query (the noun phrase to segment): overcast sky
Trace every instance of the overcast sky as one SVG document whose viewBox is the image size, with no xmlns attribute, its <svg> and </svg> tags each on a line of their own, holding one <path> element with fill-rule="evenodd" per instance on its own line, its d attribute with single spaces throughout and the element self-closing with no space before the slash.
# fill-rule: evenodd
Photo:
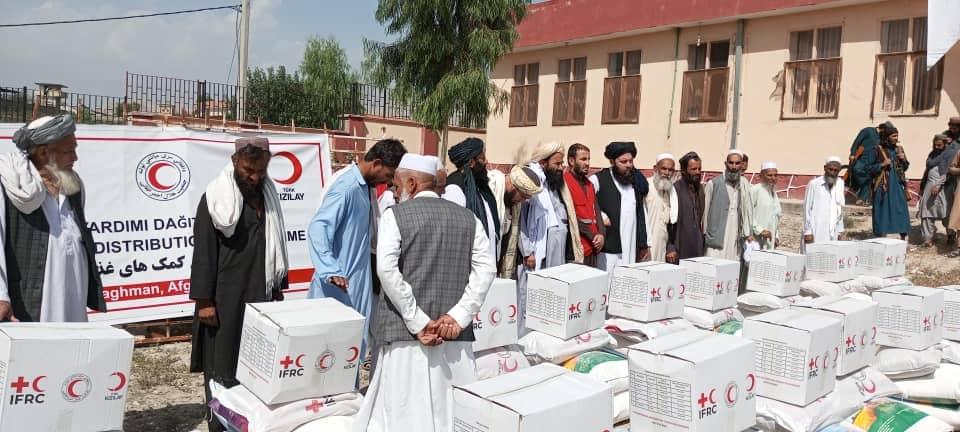
<svg viewBox="0 0 960 432">
<path fill-rule="evenodd" d="M 198 13 L 116 21 L 17 28 L 0 28 L 0 86 L 34 86 L 33 82 L 55 82 L 67 85 L 70 92 L 118 96 L 123 96 L 125 72 L 222 82 L 226 81 L 235 43 L 236 14 L 232 9 Z M 381 40 L 385 38 L 382 27 L 374 20 L 377 0 L 252 0 L 249 66 L 286 65 L 290 71 L 299 66 L 305 41 L 312 36 L 334 36 L 346 51 L 351 63 L 358 69 L 362 58 L 362 41 L 364 37 Z M 44 1 L 0 0 L 0 24 L 107 17 L 239 4 L 240 0 L 52 0 Z M 230 81 L 236 81 L 236 59 Z"/>
</svg>

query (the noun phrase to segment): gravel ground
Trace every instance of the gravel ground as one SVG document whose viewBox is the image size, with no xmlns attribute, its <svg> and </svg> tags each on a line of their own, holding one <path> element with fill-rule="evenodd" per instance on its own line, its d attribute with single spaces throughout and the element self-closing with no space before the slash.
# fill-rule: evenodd
<svg viewBox="0 0 960 432">
<path fill-rule="evenodd" d="M 204 412 L 201 374 L 188 374 L 190 343 L 174 343 L 159 346 L 137 348 L 134 353 L 131 384 L 124 427 L 126 431 L 149 432 L 174 432 L 207 431 L 206 424 L 202 421 Z M 907 276 L 915 285 L 939 286 L 957 283 L 957 275 L 960 270 L 960 259 L 951 259 L 943 256 L 951 249 L 946 246 L 946 239 L 942 228 L 935 241 L 938 247 L 931 249 L 911 249 L 907 258 Z M 785 202 L 781 230 L 782 249 L 799 250 L 802 223 L 798 203 Z M 852 207 L 846 213 L 846 227 L 849 239 L 863 239 L 871 237 L 871 226 L 869 210 Z M 919 222 L 913 219 L 913 231 L 910 236 L 911 244 L 920 244 Z M 364 384 L 367 379 L 365 371 L 361 370 L 361 380 Z"/>
</svg>

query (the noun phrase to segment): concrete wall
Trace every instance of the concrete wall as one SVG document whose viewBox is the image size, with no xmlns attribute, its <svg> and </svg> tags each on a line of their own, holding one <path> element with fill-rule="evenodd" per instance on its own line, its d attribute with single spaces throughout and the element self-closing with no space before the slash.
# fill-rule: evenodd
<svg viewBox="0 0 960 432">
<path fill-rule="evenodd" d="M 619 140 L 635 141 L 639 149 L 637 167 L 651 167 L 656 154 L 667 151 L 680 155 L 690 150 L 700 152 L 706 170 L 720 170 L 725 151 L 730 147 L 733 122 L 734 57 L 731 51 L 726 121 L 709 123 L 679 123 L 683 73 L 687 68 L 687 46 L 696 43 L 699 34 L 704 43 L 729 38 L 732 47 L 736 38 L 736 22 L 683 28 L 679 36 L 679 60 L 674 62 L 676 31 L 670 30 L 561 47 L 512 53 L 504 58 L 493 71 L 493 82 L 507 91 L 511 89 L 514 64 L 540 62 L 539 112 L 536 127 L 508 127 L 509 110 L 488 120 L 488 159 L 495 163 L 511 163 L 517 146 L 544 140 L 558 140 L 567 145 L 578 141 L 591 147 L 593 166 L 607 166 L 601 152 L 608 142 Z M 880 51 L 881 20 L 926 16 L 926 2 L 922 0 L 891 0 L 882 2 L 746 20 L 738 147 L 751 155 L 751 172 L 764 160 L 778 161 L 781 173 L 814 174 L 820 172 L 824 158 L 830 155 L 846 156 L 852 139 L 861 128 L 888 120 L 885 116 L 871 116 L 876 56 Z M 834 119 L 781 120 L 780 73 L 789 56 L 790 31 L 842 25 L 842 71 L 838 116 Z M 639 124 L 601 125 L 603 83 L 609 52 L 642 49 L 642 85 Z M 912 163 L 909 176 L 920 177 L 932 135 L 945 129 L 948 117 L 957 116 L 960 85 L 955 68 L 960 67 L 960 50 L 952 49 L 946 57 L 938 116 L 890 117 L 897 126 Z M 559 59 L 582 56 L 588 57 L 585 125 L 552 127 L 553 93 Z"/>
<path fill-rule="evenodd" d="M 438 155 L 441 139 L 439 134 L 413 121 L 370 116 L 347 116 L 346 129 L 348 135 L 371 138 L 367 140 L 351 139 L 353 140 L 342 139 L 334 146 L 340 150 L 346 150 L 363 151 L 378 140 L 385 138 L 395 138 L 401 140 L 408 151 L 421 154 Z M 455 128 L 449 129 L 448 138 L 451 144 L 455 144 L 468 137 L 477 137 L 486 141 L 485 131 L 481 129 Z"/>
</svg>

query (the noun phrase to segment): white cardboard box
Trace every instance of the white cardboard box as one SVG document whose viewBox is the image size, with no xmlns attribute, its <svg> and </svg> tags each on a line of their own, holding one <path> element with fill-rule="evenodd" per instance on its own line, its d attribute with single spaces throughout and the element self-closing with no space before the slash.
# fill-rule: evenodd
<svg viewBox="0 0 960 432">
<path fill-rule="evenodd" d="M 743 322 L 742 337 L 756 341 L 756 359 L 755 363 L 758 392 L 761 396 L 800 406 L 804 406 L 834 390 L 840 357 L 841 321 L 799 309 L 780 309 L 748 318 Z"/>
<path fill-rule="evenodd" d="M 247 304 L 244 317 L 236 379 L 267 404 L 273 404 L 308 398 L 349 392 L 355 389 L 359 363 L 363 361 L 360 357 L 360 349 L 363 335 L 364 317 L 352 309 L 331 298 L 320 298 L 289 301 Z"/>
<path fill-rule="evenodd" d="M 126 332 L 103 324 L 87 323 L 5 323 L 0 326 L 0 380 L 3 384 L 0 411 L 0 431 L 59 431 L 86 432 L 110 430 L 122 430 L 134 340 L 133 336 Z"/>
<path fill-rule="evenodd" d="M 518 316 L 516 283 L 514 279 L 494 279 L 480 310 L 475 316 L 473 322 L 473 329 L 475 340 L 472 345 L 475 352 L 518 343 Z"/>
<path fill-rule="evenodd" d="M 841 320 L 843 327 L 841 341 L 840 359 L 837 375 L 847 375 L 873 363 L 876 356 L 878 330 L 877 326 L 878 306 L 875 302 L 843 297 L 822 297 L 791 306 L 808 310 L 812 313 L 819 313 L 835 319 Z"/>
<path fill-rule="evenodd" d="M 611 430 L 613 421 L 613 394 L 610 386 L 586 375 L 573 372 L 554 364 L 542 364 L 493 378 L 453 388 L 453 432 L 575 432 Z"/>
<path fill-rule="evenodd" d="M 534 272 L 528 273 L 527 289 L 526 316 L 525 324 L 527 328 L 565 340 L 602 327 L 605 319 L 608 303 L 609 277 L 608 273 L 595 268 L 577 264 L 567 264 Z"/>
<path fill-rule="evenodd" d="M 924 350 L 942 341 L 945 316 L 944 290 L 915 286 L 895 286 L 872 292 L 873 300 L 879 304 L 878 321 L 878 345 L 916 350 Z"/>
<path fill-rule="evenodd" d="M 800 283 L 804 279 L 805 263 L 804 255 L 784 251 L 772 250 L 762 250 L 751 253 L 746 290 L 766 293 L 782 297 L 799 295 Z"/>
<path fill-rule="evenodd" d="M 859 266 L 860 260 L 859 253 L 859 246 L 856 242 L 848 241 L 827 241 L 829 242 L 814 243 L 805 245 L 806 269 L 806 279 L 833 282 L 841 282 L 853 279 L 859 275 Z"/>
<path fill-rule="evenodd" d="M 706 257 L 680 260 L 679 266 L 686 269 L 684 284 L 685 300 L 685 306 L 711 311 L 735 307 L 737 303 L 739 284 L 740 263 L 735 261 Z"/>
<path fill-rule="evenodd" d="M 960 341 L 960 285 L 942 286 L 941 288 L 944 293 L 944 307 L 943 330 L 943 338 L 949 340 L 956 341 Z"/>
<path fill-rule="evenodd" d="M 644 342 L 630 347 L 629 358 L 631 403 L 630 410 L 630 427 L 633 432 L 662 431 L 680 432 L 693 431 L 743 431 L 756 423 L 756 410 L 754 366 L 755 347 L 752 341 L 738 337 L 699 330 L 687 330 Z"/>
<path fill-rule="evenodd" d="M 875 238 L 858 242 L 860 247 L 859 251 L 860 261 L 860 270 L 861 274 L 880 277 L 884 278 L 902 276 L 905 272 L 905 264 L 907 248 L 907 242 L 899 239 L 883 238 Z"/>
<path fill-rule="evenodd" d="M 647 322 L 678 317 L 682 316 L 684 305 L 684 286 L 685 269 L 677 266 L 660 262 L 645 262 L 618 266 L 613 271 L 609 302 L 609 314 L 637 321 Z"/>
</svg>

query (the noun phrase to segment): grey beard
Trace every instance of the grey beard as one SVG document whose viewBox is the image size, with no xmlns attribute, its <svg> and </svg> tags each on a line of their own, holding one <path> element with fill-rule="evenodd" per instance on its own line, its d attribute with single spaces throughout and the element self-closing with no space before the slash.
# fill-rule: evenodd
<svg viewBox="0 0 960 432">
<path fill-rule="evenodd" d="M 49 163 L 46 168 L 57 180 L 57 185 L 59 188 L 61 193 L 66 196 L 71 196 L 81 191 L 81 180 L 78 174 L 73 170 L 63 170 L 57 167 L 54 163 Z"/>
<path fill-rule="evenodd" d="M 725 170 L 725 178 L 727 182 L 733 183 L 738 181 L 741 175 L 739 171 L 731 171 L 727 170 L 726 172 Z"/>
<path fill-rule="evenodd" d="M 654 179 L 654 184 L 657 191 L 661 193 L 667 193 L 673 188 L 673 184 L 671 183 L 669 179 L 661 177 L 658 174 Z"/>
<path fill-rule="evenodd" d="M 836 184 L 837 178 L 838 177 L 834 176 L 824 175 L 824 179 L 826 184 L 831 187 Z"/>
</svg>

